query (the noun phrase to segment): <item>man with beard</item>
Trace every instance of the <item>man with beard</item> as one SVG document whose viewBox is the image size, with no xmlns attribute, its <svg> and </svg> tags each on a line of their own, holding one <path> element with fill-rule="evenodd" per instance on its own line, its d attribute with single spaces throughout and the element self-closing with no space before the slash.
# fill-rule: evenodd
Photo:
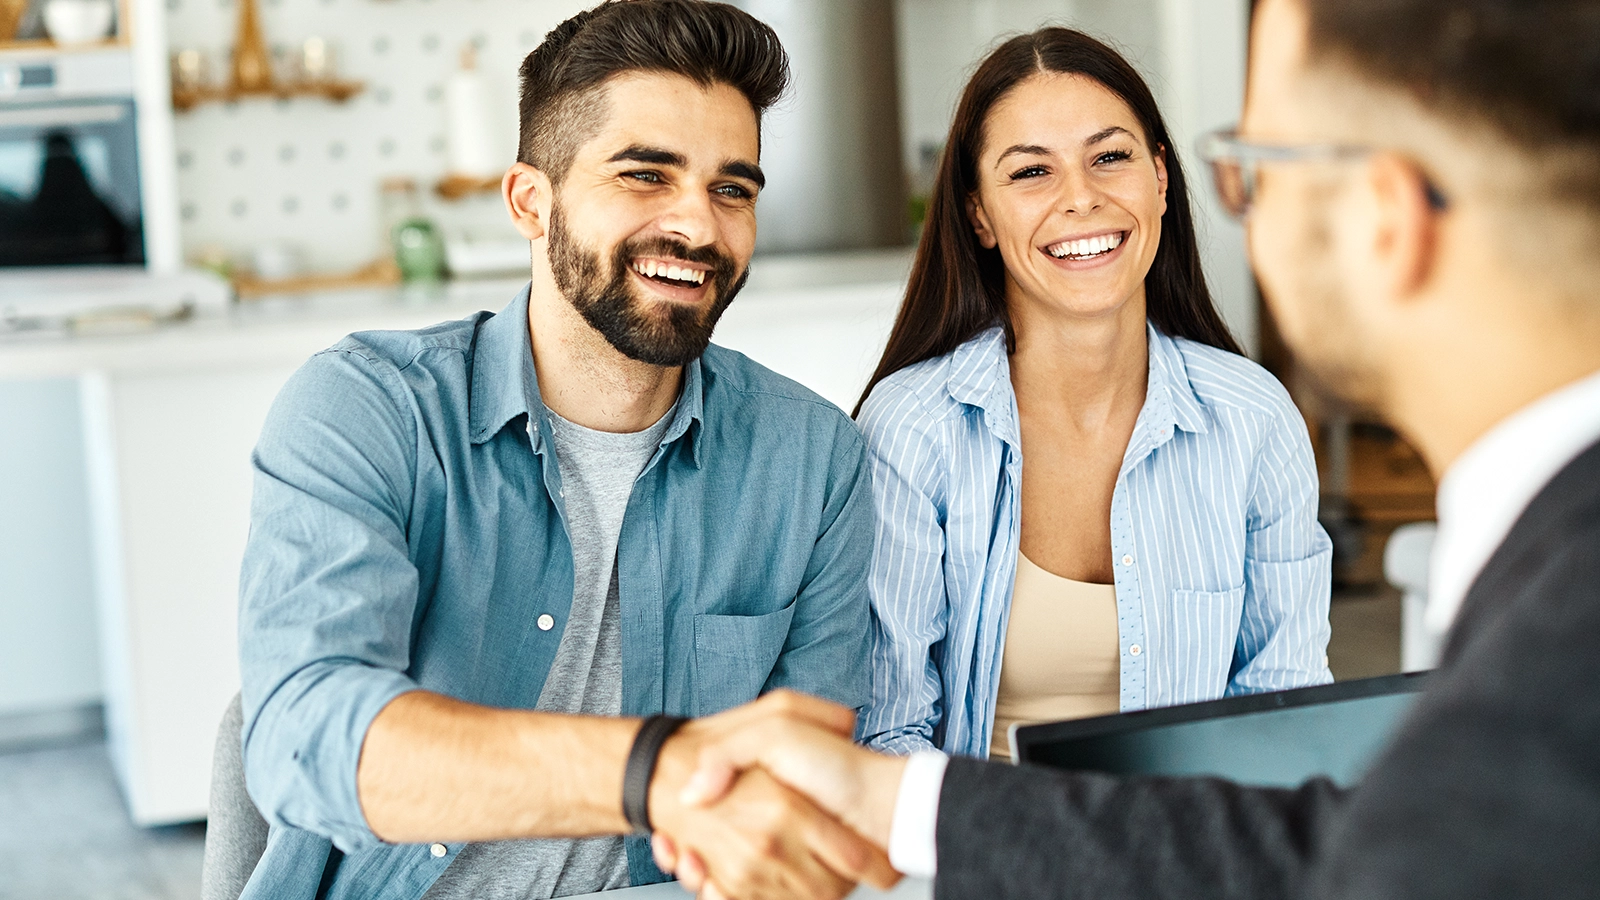
<svg viewBox="0 0 1600 900">
<path fill-rule="evenodd" d="M 859 878 L 889 874 L 884 855 L 764 773 L 753 773 L 714 809 L 686 808 L 675 799 L 705 739 L 774 712 L 716 714 L 782 686 L 858 708 L 865 700 L 870 503 L 862 442 L 845 414 L 812 393 L 732 352 L 708 345 L 715 323 L 742 286 L 754 247 L 761 114 L 786 89 L 788 60 L 772 30 L 732 6 L 695 0 L 607 2 L 559 25 L 523 63 L 520 160 L 503 178 L 505 207 L 532 249 L 532 283 L 504 310 L 413 332 L 357 333 L 311 359 L 280 393 L 255 452 L 255 496 L 241 588 L 243 755 L 249 791 L 273 830 L 245 897 L 545 898 L 663 880 L 641 835 L 653 826 L 713 858 L 744 897 L 838 898 Z M 668 752 L 657 753 L 679 721 L 662 715 L 707 716 L 678 731 Z M 848 716 L 822 720 L 845 735 Z"/>
<path fill-rule="evenodd" d="M 1600 438 L 1600 3 L 1595 0 L 1260 0 L 1255 16 L 1245 116 L 1239 134 L 1215 134 L 1207 147 L 1224 203 L 1247 220 L 1253 264 L 1286 338 L 1312 372 L 1353 401 L 1379 409 L 1409 437 L 1441 480 L 1428 620 L 1450 634 L 1442 662 L 1392 743 L 1358 784 L 1344 791 L 1319 778 L 1294 790 L 1250 788 L 1215 779 L 1127 778 L 995 765 L 931 754 L 880 757 L 810 726 L 769 720 L 712 748 L 687 798 L 714 797 L 729 774 L 760 764 L 887 848 L 898 870 L 932 876 L 940 900 L 1019 897 L 1478 898 L 1593 897 L 1600 893 Z M 721 881 L 717 864 L 661 843 L 662 858 L 691 886 Z"/>
</svg>

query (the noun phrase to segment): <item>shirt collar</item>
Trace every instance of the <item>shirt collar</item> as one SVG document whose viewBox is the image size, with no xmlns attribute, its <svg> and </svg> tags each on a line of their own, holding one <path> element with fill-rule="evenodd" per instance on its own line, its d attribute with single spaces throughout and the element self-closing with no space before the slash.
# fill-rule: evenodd
<svg viewBox="0 0 1600 900">
<path fill-rule="evenodd" d="M 1125 461 L 1124 469 L 1170 438 L 1175 427 L 1191 433 L 1208 433 L 1210 420 L 1188 376 L 1186 365 L 1175 341 L 1147 323 L 1148 363 L 1147 395 Z M 953 352 L 946 387 L 953 400 L 982 410 L 989 428 L 1001 439 L 1020 448 L 1020 433 L 1016 417 L 1003 328 L 996 326 L 965 342 Z"/>
<path fill-rule="evenodd" d="M 1449 630 L 1471 586 L 1518 519 L 1540 490 L 1589 445 L 1600 439 L 1600 371 L 1538 399 L 1494 426 L 1458 457 L 1441 479 L 1436 502 L 1439 528 L 1430 562 L 1429 591 L 1425 622 L 1429 630 L 1440 636 Z"/>
<path fill-rule="evenodd" d="M 512 421 L 523 417 L 533 422 L 532 412 L 544 410 L 532 354 L 528 320 L 531 283 L 505 308 L 478 327 L 469 410 L 470 438 L 475 445 L 490 440 Z M 705 385 L 700 358 L 686 365 L 681 389 L 671 423 L 662 437 L 661 446 L 668 446 L 691 431 L 691 426 L 703 419 Z M 694 465 L 699 466 L 702 428 L 693 428 L 691 458 Z M 528 428 L 535 452 L 543 452 L 545 428 Z"/>
</svg>

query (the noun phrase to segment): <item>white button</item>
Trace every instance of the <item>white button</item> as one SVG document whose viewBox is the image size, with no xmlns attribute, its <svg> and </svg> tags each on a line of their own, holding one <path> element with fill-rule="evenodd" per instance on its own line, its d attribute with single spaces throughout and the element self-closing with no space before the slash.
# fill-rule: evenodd
<svg viewBox="0 0 1600 900">
<path fill-rule="evenodd" d="M 1139 656 L 1142 652 L 1141 646 L 1137 644 L 1132 644 L 1129 649 L 1129 654 L 1132 656 Z"/>
<path fill-rule="evenodd" d="M 1130 555 L 1124 555 L 1121 560 L 1122 565 L 1127 566 L 1131 566 L 1134 561 L 1133 557 Z"/>
<path fill-rule="evenodd" d="M 537 625 L 540 630 L 544 631 L 548 631 L 552 629 L 554 625 L 554 620 L 552 616 L 548 614 L 541 614 L 537 620 Z"/>
<path fill-rule="evenodd" d="M 433 843 L 430 849 L 431 855 L 435 858 L 443 858 L 448 852 L 447 847 L 441 843 Z"/>
</svg>

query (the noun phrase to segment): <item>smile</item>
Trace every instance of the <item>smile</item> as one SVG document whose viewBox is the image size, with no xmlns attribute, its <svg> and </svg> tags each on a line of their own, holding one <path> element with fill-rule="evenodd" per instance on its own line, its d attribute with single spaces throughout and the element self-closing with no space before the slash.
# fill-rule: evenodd
<svg viewBox="0 0 1600 900">
<path fill-rule="evenodd" d="M 674 287 L 696 287 L 704 284 L 710 270 L 705 268 L 698 268 L 689 263 L 651 258 L 638 258 L 632 261 L 633 270 L 643 277 L 662 284 Z"/>
<path fill-rule="evenodd" d="M 1123 243 L 1127 236 L 1127 232 L 1116 232 L 1082 239 L 1061 241 L 1044 248 L 1045 252 L 1056 259 L 1071 260 L 1090 260 L 1113 252 Z"/>
</svg>

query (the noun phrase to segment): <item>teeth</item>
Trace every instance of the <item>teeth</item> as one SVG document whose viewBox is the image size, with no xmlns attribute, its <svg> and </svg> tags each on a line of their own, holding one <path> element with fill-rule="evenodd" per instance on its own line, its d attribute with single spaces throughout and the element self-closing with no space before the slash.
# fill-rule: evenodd
<svg viewBox="0 0 1600 900">
<path fill-rule="evenodd" d="M 658 278 L 695 284 L 699 285 L 704 283 L 706 276 L 704 271 L 661 263 L 655 260 L 639 260 L 633 264 L 635 271 L 646 277 Z"/>
<path fill-rule="evenodd" d="M 1119 233 L 1104 235 L 1092 238 L 1061 242 L 1046 249 L 1054 258 L 1087 258 L 1107 252 L 1119 246 L 1123 239 L 1123 234 Z"/>
</svg>

